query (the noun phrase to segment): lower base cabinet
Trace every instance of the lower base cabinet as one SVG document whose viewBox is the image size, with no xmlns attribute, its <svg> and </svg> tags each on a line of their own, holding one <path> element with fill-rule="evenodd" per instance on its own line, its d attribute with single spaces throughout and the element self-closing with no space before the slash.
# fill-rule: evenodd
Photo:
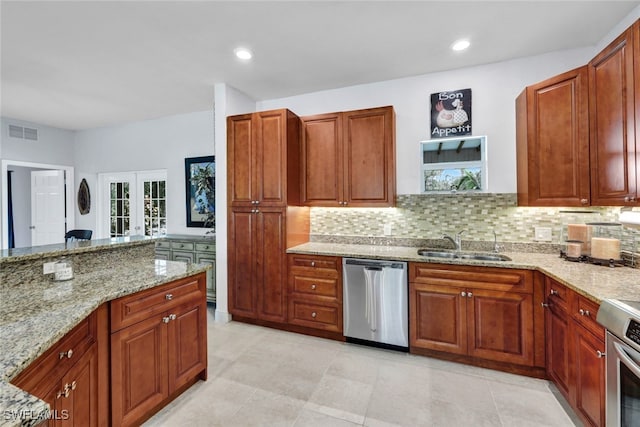
<svg viewBox="0 0 640 427">
<path fill-rule="evenodd" d="M 534 312 L 534 297 L 533 272 L 523 270 L 416 263 L 409 263 L 410 316 L 410 352 L 419 353 L 426 351 L 437 352 L 442 355 L 451 354 L 466 357 L 468 362 L 493 362 L 530 367 L 543 367 L 543 355 L 536 357 L 536 340 L 541 334 L 534 334 L 535 316 L 543 316 L 542 312 Z"/>
<path fill-rule="evenodd" d="M 88 317 L 14 379 L 12 383 L 48 403 L 50 407 L 49 419 L 45 421 L 50 426 L 73 426 L 81 427 L 109 425 L 108 368 L 106 335 L 107 329 L 107 306 L 103 305 Z"/>
<path fill-rule="evenodd" d="M 586 426 L 605 427 L 605 352 L 604 329 L 595 321 L 598 305 L 547 277 L 546 282 L 546 332 L 547 370 L 548 377 L 554 382 Z"/>
<path fill-rule="evenodd" d="M 137 425 L 152 415 L 166 402 L 174 397 L 199 378 L 206 379 L 207 356 L 206 325 L 206 279 L 204 273 L 112 301 L 111 306 L 111 371 L 112 387 L 111 391 L 113 426 Z"/>
</svg>

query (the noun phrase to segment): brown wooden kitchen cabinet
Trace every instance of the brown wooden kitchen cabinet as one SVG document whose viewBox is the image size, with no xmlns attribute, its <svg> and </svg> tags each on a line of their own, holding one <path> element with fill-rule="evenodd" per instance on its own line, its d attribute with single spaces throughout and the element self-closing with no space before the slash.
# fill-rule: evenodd
<svg viewBox="0 0 640 427">
<path fill-rule="evenodd" d="M 229 307 L 232 314 L 240 317 L 281 323 L 286 321 L 286 283 L 287 279 L 285 249 L 285 208 L 234 208 L 231 212 L 228 231 L 229 249 L 228 255 L 229 265 Z"/>
<path fill-rule="evenodd" d="M 417 353 L 441 356 L 448 354 L 466 356 L 454 360 L 473 362 L 489 361 L 504 364 L 532 367 L 541 364 L 535 353 L 536 340 L 534 310 L 533 272 L 524 270 L 417 263 L 409 263 L 410 317 L 410 351 Z"/>
<path fill-rule="evenodd" d="M 518 202 L 519 206 L 584 206 L 590 204 L 589 137 L 588 69 L 586 65 L 528 87 L 516 99 L 517 190 Z"/>
<path fill-rule="evenodd" d="M 299 204 L 299 143 L 300 119 L 291 111 L 283 109 L 227 117 L 227 127 L 228 197 L 230 206 L 282 206 Z"/>
<path fill-rule="evenodd" d="M 300 206 L 299 158 L 300 154 L 300 119 L 288 110 L 274 110 L 236 116 L 227 117 L 228 141 L 228 190 L 229 203 L 228 226 L 228 293 L 229 311 L 236 320 L 285 324 L 287 312 L 286 287 L 287 275 L 285 250 L 289 247 L 308 241 L 309 225 L 309 208 Z"/>
<path fill-rule="evenodd" d="M 206 380 L 207 354 L 206 325 L 206 275 L 203 273 L 118 299 L 111 302 L 111 376 L 112 422 L 114 426 L 137 425 L 149 417 L 167 402 L 200 378 Z"/>
<path fill-rule="evenodd" d="M 47 420 L 49 426 L 109 426 L 109 393 L 108 373 L 109 365 L 106 339 L 107 325 L 107 306 L 101 306 L 66 335 L 13 380 L 13 384 L 42 399 L 50 405 L 51 418 Z"/>
<path fill-rule="evenodd" d="M 288 281 L 288 291 L 289 295 L 288 312 L 289 324 L 302 327 L 307 329 L 296 331 L 314 334 L 316 330 L 335 334 L 331 335 L 322 335 L 328 337 L 342 339 L 343 326 L 342 285 L 342 258 L 337 257 L 313 255 L 289 254 L 288 259 L 289 274 Z"/>
<path fill-rule="evenodd" d="M 395 205 L 396 186 L 395 167 L 395 114 L 392 106 L 302 117 L 302 142 L 301 189 L 302 204 L 310 206 L 320 206 L 383 207 Z"/>
<path fill-rule="evenodd" d="M 591 155 L 591 182 L 592 204 L 600 206 L 615 205 L 638 205 L 640 183 L 640 134 L 636 127 L 636 116 L 640 115 L 640 102 L 634 89 L 640 86 L 637 81 L 640 77 L 640 49 L 635 39 L 639 39 L 640 21 L 636 23 L 617 38 L 589 62 L 589 87 Z"/>
<path fill-rule="evenodd" d="M 605 357 L 604 329 L 595 321 L 598 308 L 597 304 L 581 296 L 547 276 L 546 281 L 546 325 L 547 375 L 553 381 L 584 423 L 589 426 L 605 426 Z"/>
</svg>

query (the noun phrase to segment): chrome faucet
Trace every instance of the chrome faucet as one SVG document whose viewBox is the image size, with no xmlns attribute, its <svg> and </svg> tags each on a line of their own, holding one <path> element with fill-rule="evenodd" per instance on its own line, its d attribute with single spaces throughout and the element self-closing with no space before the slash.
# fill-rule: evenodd
<svg viewBox="0 0 640 427">
<path fill-rule="evenodd" d="M 494 251 L 495 253 L 499 253 L 499 252 L 502 247 L 502 246 L 498 244 L 497 239 L 497 234 L 495 230 L 493 230 L 494 238 Z"/>
<path fill-rule="evenodd" d="M 454 246 L 456 251 L 462 250 L 461 249 L 461 236 L 465 231 L 466 230 L 461 230 L 454 235 L 454 238 L 446 234 L 443 235 L 442 238 L 451 242 Z"/>
</svg>

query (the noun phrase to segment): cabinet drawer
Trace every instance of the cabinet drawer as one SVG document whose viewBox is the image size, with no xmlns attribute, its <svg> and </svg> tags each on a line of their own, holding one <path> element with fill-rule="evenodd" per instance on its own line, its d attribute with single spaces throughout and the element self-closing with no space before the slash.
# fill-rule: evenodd
<svg viewBox="0 0 640 427">
<path fill-rule="evenodd" d="M 531 271 L 503 268 L 448 265 L 425 263 L 409 263 L 409 281 L 415 283 L 421 283 L 433 285 L 458 286 L 460 287 L 504 291 L 533 293 L 533 276 Z"/>
<path fill-rule="evenodd" d="M 320 277 L 312 277 L 293 275 L 293 292 L 305 294 L 310 296 L 314 295 L 330 297 L 340 299 L 341 295 L 338 294 L 338 286 L 337 279 Z"/>
<path fill-rule="evenodd" d="M 195 246 L 195 250 L 198 252 L 215 252 L 216 248 L 215 243 L 196 243 Z"/>
<path fill-rule="evenodd" d="M 170 249 L 171 247 L 171 242 L 167 241 L 158 241 L 155 243 L 155 247 L 158 249 Z"/>
<path fill-rule="evenodd" d="M 308 300 L 298 299 L 290 299 L 289 306 L 289 321 L 291 324 L 320 329 L 327 331 L 342 332 L 342 307 L 338 304 L 319 304 Z"/>
<path fill-rule="evenodd" d="M 111 333 L 153 316 L 158 315 L 171 308 L 192 301 L 198 303 L 206 299 L 206 277 L 203 272 L 198 275 L 179 280 L 174 282 L 117 299 L 111 302 Z"/>
<path fill-rule="evenodd" d="M 546 283 L 545 288 L 545 299 L 548 304 L 555 309 L 559 309 L 568 313 L 570 305 L 570 300 L 572 292 L 568 288 L 552 279 L 548 277 L 545 278 Z"/>
<path fill-rule="evenodd" d="M 37 392 L 41 383 L 48 381 L 57 381 L 70 369 L 83 354 L 87 352 L 96 341 L 97 327 L 97 320 L 95 312 L 94 312 L 77 325 L 61 339 L 15 378 L 12 382 L 14 385 L 31 392 Z"/>
<path fill-rule="evenodd" d="M 289 254 L 289 265 L 292 271 L 313 271 L 314 276 L 319 273 L 337 277 L 341 269 L 341 258 L 339 257 L 317 256 L 307 255 Z"/>
<path fill-rule="evenodd" d="M 175 261 L 179 261 L 189 263 L 193 263 L 194 261 L 194 253 L 192 252 L 188 252 L 173 250 L 171 259 Z"/>
<path fill-rule="evenodd" d="M 194 245 L 196 245 L 192 242 L 180 241 L 171 241 L 171 248 L 175 250 L 192 251 L 194 250 Z"/>
<path fill-rule="evenodd" d="M 576 321 L 604 341 L 605 331 L 603 327 L 597 323 L 596 318 L 599 305 L 596 303 L 578 294 L 575 294 L 574 299 L 572 314 Z"/>
</svg>

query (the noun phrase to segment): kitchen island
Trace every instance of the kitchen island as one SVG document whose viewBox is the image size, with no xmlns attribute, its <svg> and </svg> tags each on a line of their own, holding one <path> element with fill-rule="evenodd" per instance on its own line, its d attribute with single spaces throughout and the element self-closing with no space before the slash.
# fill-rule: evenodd
<svg viewBox="0 0 640 427">
<path fill-rule="evenodd" d="M 49 409 L 46 403 L 9 383 L 13 379 L 66 334 L 104 303 L 151 288 L 205 272 L 209 267 L 202 265 L 153 259 L 155 239 L 141 238 L 117 238 L 64 244 L 10 251 L 3 251 L 0 261 L 1 296 L 0 301 L 0 340 L 2 347 L 0 354 L 0 425 L 7 426 L 36 424 L 44 419 Z M 42 262 L 54 261 L 63 256 L 74 261 L 74 279 L 57 282 L 42 273 Z"/>
</svg>

